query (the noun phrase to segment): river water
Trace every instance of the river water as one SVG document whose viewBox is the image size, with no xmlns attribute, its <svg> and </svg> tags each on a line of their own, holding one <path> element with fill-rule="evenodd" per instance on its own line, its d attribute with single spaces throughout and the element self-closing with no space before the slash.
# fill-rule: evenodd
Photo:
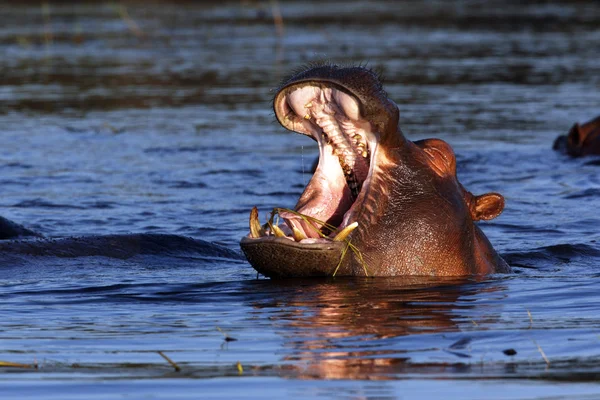
<svg viewBox="0 0 600 400">
<path fill-rule="evenodd" d="M 307 181 L 317 148 L 309 139 L 287 132 L 277 124 L 269 104 L 279 79 L 304 64 L 323 59 L 348 64 L 365 63 L 382 74 L 388 95 L 399 104 L 403 131 L 412 140 L 435 136 L 451 143 L 457 155 L 460 181 L 474 194 L 497 190 L 507 198 L 505 212 L 480 227 L 516 272 L 479 280 L 344 279 L 277 282 L 259 278 L 244 259 L 205 256 L 188 252 L 142 255 L 127 259 L 16 256 L 0 259 L 0 360 L 37 367 L 0 367 L 2 398 L 302 398 L 591 399 L 600 397 L 600 159 L 571 159 L 550 150 L 555 136 L 600 113 L 600 7 L 595 0 L 535 3 L 526 1 L 406 1 L 372 2 L 190 2 L 0 3 L 0 214 L 50 238 L 96 234 L 159 233 L 203 239 L 237 250 L 253 205 L 264 215 L 275 206 L 293 206 Z"/>
</svg>

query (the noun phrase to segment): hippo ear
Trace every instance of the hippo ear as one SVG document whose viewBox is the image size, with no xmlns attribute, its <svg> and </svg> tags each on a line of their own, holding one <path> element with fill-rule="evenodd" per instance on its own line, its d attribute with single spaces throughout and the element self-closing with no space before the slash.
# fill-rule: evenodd
<svg viewBox="0 0 600 400">
<path fill-rule="evenodd" d="M 474 221 L 483 220 L 490 220 L 500 215 L 504 208 L 504 197 L 497 193 L 488 193 L 478 196 L 474 196 L 471 200 L 470 209 L 472 218 Z"/>
</svg>

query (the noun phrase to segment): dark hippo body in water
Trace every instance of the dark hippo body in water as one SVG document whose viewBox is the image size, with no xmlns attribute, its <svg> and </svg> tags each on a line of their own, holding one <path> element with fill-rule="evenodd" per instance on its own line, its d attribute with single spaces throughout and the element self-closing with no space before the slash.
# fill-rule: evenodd
<svg viewBox="0 0 600 400">
<path fill-rule="evenodd" d="M 252 266 L 264 275 L 274 277 L 349 275 L 393 276 L 397 275 L 456 276 L 510 271 L 509 267 L 498 255 L 474 221 L 492 219 L 503 211 L 504 198 L 495 192 L 476 197 L 465 190 L 456 178 L 456 159 L 450 146 L 442 140 L 432 139 L 413 142 L 406 139 L 399 127 L 399 113 L 397 105 L 387 97 L 377 76 L 371 71 L 362 67 L 342 68 L 332 65 L 320 65 L 296 74 L 285 82 L 275 95 L 274 106 L 277 119 L 287 129 L 309 136 L 318 142 L 320 150 L 319 163 L 313 176 L 300 198 L 294 210 L 277 210 L 285 223 L 278 227 L 271 219 L 266 226 L 260 226 L 257 210 L 253 210 L 250 219 L 250 234 L 242 239 L 241 246 Z"/>
<path fill-rule="evenodd" d="M 162 255 L 190 253 L 199 254 L 204 256 L 234 259 L 241 259 L 240 254 L 223 246 L 201 240 L 176 235 L 156 234 L 124 234 L 120 235 L 88 236 L 54 239 L 43 239 L 0 242 L 0 254 L 14 254 L 36 256 L 45 256 L 65 258 L 86 257 L 98 256 L 121 259 L 125 259 L 140 255 L 145 255 L 149 254 Z"/>
<path fill-rule="evenodd" d="M 600 155 L 600 115 L 594 119 L 583 124 L 575 123 L 570 130 L 568 134 L 559 136 L 554 142 L 553 149 L 567 154 L 574 157 L 577 157 L 589 155 Z"/>
<path fill-rule="evenodd" d="M 0 240 L 10 239 L 18 237 L 27 236 L 41 236 L 36 233 L 28 229 L 23 226 L 13 222 L 3 217 L 0 217 Z"/>
<path fill-rule="evenodd" d="M 243 259 L 242 255 L 237 252 L 217 244 L 197 239 L 175 235 L 142 233 L 143 234 L 127 234 L 97 235 L 61 238 L 47 238 L 7 219 L 0 217 L 0 239 L 24 238 L 20 240 L 6 240 L 0 241 L 0 260 L 6 257 L 20 256 L 70 258 L 87 257 L 105 257 L 119 259 L 128 259 L 140 255 L 175 256 L 187 254 L 210 258 Z"/>
</svg>

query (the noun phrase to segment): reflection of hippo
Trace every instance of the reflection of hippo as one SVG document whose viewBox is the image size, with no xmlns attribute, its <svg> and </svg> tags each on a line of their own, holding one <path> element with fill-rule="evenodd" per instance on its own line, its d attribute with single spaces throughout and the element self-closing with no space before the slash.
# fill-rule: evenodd
<svg viewBox="0 0 600 400">
<path fill-rule="evenodd" d="M 571 156 L 576 157 L 588 155 L 600 155 L 600 115 L 594 119 L 581 125 L 577 123 L 571 128 L 568 134 L 559 136 L 554 142 L 553 149 L 563 152 Z"/>
<path fill-rule="evenodd" d="M 332 275 L 338 266 L 337 275 L 410 275 L 454 276 L 510 271 L 509 267 L 497 254 L 474 221 L 491 219 L 502 213 L 504 198 L 494 192 L 475 197 L 463 188 L 456 178 L 456 160 L 451 147 L 441 140 L 429 139 L 413 143 L 405 138 L 398 126 L 399 112 L 396 104 L 387 98 L 375 74 L 362 67 L 343 68 L 324 64 L 298 73 L 285 82 L 275 95 L 274 106 L 276 117 L 285 128 L 311 137 L 318 142 L 320 150 L 319 165 L 293 211 L 277 211 L 286 224 L 260 226 L 256 209 L 251 213 L 250 222 L 251 233 L 242 239 L 241 246 L 252 266 L 265 276 L 278 277 Z"/>
<path fill-rule="evenodd" d="M 378 280 L 358 279 L 309 282 L 302 280 L 279 280 L 262 291 L 269 294 L 270 298 L 251 303 L 254 308 L 267 310 L 269 318 L 282 334 L 286 350 L 286 368 L 280 372 L 285 377 L 317 379 L 368 379 L 389 378 L 398 374 L 452 371 L 457 365 L 447 361 L 455 357 L 468 358 L 455 342 L 457 349 L 441 349 L 453 345 L 452 336 L 460 336 L 469 344 L 469 333 L 450 334 L 463 331 L 461 325 L 482 322 L 490 324 L 498 320 L 498 315 L 488 312 L 479 313 L 474 311 L 479 304 L 471 300 L 483 293 L 498 293 L 505 290 L 501 282 L 488 282 L 484 284 L 474 284 L 471 277 L 414 277 L 404 276 Z M 385 339 L 408 335 L 426 335 L 421 339 L 379 341 Z M 470 369 L 469 362 L 461 366 L 464 372 Z M 288 311 L 277 313 L 275 309 Z"/>
</svg>

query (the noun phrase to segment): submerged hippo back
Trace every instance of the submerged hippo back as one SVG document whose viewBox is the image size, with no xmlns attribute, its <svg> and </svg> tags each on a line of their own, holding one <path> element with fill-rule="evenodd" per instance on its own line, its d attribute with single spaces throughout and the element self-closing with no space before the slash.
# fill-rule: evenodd
<svg viewBox="0 0 600 400">
<path fill-rule="evenodd" d="M 0 240 L 10 239 L 22 236 L 40 236 L 40 235 L 18 224 L 4 218 L 0 216 Z"/>
</svg>

